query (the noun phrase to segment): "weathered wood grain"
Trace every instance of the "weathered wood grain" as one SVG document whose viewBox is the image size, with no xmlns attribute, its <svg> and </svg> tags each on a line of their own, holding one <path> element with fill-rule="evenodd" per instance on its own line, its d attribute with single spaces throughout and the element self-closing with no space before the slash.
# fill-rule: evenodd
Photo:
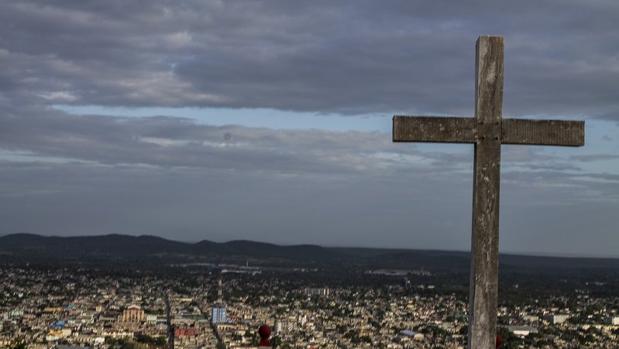
<svg viewBox="0 0 619 349">
<path fill-rule="evenodd" d="M 445 117 L 393 116 L 393 142 L 424 142 L 473 143 L 475 147 L 473 209 L 471 252 L 468 349 L 495 349 L 498 285 L 499 220 L 500 166 L 501 144 L 524 144 L 539 145 L 580 146 L 584 145 L 584 121 L 502 119 L 503 75 L 503 39 L 499 37 L 482 36 L 478 39 L 476 49 L 476 85 L 475 118 Z"/>
<path fill-rule="evenodd" d="M 490 349 L 495 347 L 497 301 L 498 295 L 499 209 L 501 138 L 502 99 L 503 91 L 503 38 L 483 36 L 477 40 L 476 55 L 476 100 L 475 117 L 478 124 L 478 136 L 475 145 L 473 213 L 469 303 L 469 326 L 468 349 Z"/>
<path fill-rule="evenodd" d="M 585 137 L 584 128 L 584 121 L 545 120 L 506 119 L 502 120 L 502 144 L 538 145 L 567 146 L 583 146 Z"/>
<path fill-rule="evenodd" d="M 476 140 L 476 129 L 477 123 L 474 118 L 451 117 L 405 116 L 393 116 L 393 142 L 432 142 L 463 143 L 474 143 Z"/>
</svg>

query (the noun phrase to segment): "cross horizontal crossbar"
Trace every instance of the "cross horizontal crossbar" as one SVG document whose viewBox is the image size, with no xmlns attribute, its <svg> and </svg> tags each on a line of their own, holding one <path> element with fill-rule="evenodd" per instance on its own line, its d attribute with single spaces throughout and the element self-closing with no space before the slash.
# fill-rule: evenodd
<svg viewBox="0 0 619 349">
<path fill-rule="evenodd" d="M 393 142 L 422 142 L 445 143 L 475 143 L 479 137 L 485 136 L 478 134 L 478 120 L 474 118 L 452 117 L 406 116 L 393 116 Z M 501 144 L 569 146 L 584 146 L 584 121 L 548 120 L 501 119 Z"/>
</svg>

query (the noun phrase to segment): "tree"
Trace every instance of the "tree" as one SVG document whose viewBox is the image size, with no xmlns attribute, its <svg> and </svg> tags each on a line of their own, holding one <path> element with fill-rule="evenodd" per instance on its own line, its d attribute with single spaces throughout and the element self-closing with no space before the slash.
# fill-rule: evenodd
<svg viewBox="0 0 619 349">
<path fill-rule="evenodd" d="M 273 349 L 277 348 L 282 344 L 282 340 L 281 337 L 277 336 L 275 336 L 271 339 L 272 347 Z"/>
</svg>

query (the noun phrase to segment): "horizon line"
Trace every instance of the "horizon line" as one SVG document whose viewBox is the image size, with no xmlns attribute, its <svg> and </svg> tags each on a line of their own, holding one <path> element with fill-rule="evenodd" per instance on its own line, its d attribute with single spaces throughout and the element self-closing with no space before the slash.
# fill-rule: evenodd
<svg viewBox="0 0 619 349">
<path fill-rule="evenodd" d="M 218 241 L 206 239 L 189 241 L 190 240 L 176 240 L 171 238 L 156 235 L 144 234 L 135 235 L 131 234 L 110 233 L 108 234 L 78 235 L 68 236 L 49 234 L 43 234 L 23 232 L 0 235 L 1 238 L 13 235 L 30 235 L 42 237 L 61 238 L 86 238 L 91 237 L 114 236 L 137 237 L 153 237 L 169 241 L 190 244 L 195 244 L 206 241 L 221 244 L 243 241 L 247 242 L 267 244 L 283 247 L 306 246 L 312 246 L 324 248 L 340 248 L 363 249 L 391 250 L 410 251 L 425 251 L 442 252 L 463 253 L 470 254 L 470 250 L 430 248 L 424 248 L 377 246 L 361 246 L 339 245 L 327 245 L 312 243 L 285 244 L 266 241 L 262 241 L 247 239 L 235 239 L 224 241 Z M 533 251 L 526 252 L 524 251 L 499 251 L 499 255 L 509 255 L 529 257 L 556 258 L 583 259 L 619 259 L 619 255 L 615 256 L 611 255 L 589 255 L 570 253 L 560 253 Z"/>
</svg>

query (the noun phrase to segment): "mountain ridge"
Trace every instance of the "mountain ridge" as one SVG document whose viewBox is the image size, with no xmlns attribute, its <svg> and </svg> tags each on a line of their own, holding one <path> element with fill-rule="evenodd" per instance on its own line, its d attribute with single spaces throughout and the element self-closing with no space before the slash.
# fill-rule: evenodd
<svg viewBox="0 0 619 349">
<path fill-rule="evenodd" d="M 17 233 L 0 236 L 0 257 L 24 260 L 95 260 L 102 261 L 143 260 L 163 262 L 200 261 L 242 263 L 251 259 L 252 264 L 275 265 L 293 265 L 352 266 L 364 268 L 392 268 L 411 269 L 420 268 L 463 271 L 469 269 L 469 252 L 432 250 L 342 247 L 326 247 L 310 244 L 284 245 L 248 240 L 234 240 L 226 242 L 217 242 L 206 240 L 195 242 L 182 242 L 151 235 L 130 235 L 114 234 L 64 237 L 60 236 L 49 236 L 27 233 Z M 593 269 L 606 268 L 619 269 L 619 259 L 608 258 L 534 256 L 501 253 L 500 258 L 501 268 L 526 272 L 530 269 L 541 268 L 559 269 L 574 268 Z"/>
</svg>

